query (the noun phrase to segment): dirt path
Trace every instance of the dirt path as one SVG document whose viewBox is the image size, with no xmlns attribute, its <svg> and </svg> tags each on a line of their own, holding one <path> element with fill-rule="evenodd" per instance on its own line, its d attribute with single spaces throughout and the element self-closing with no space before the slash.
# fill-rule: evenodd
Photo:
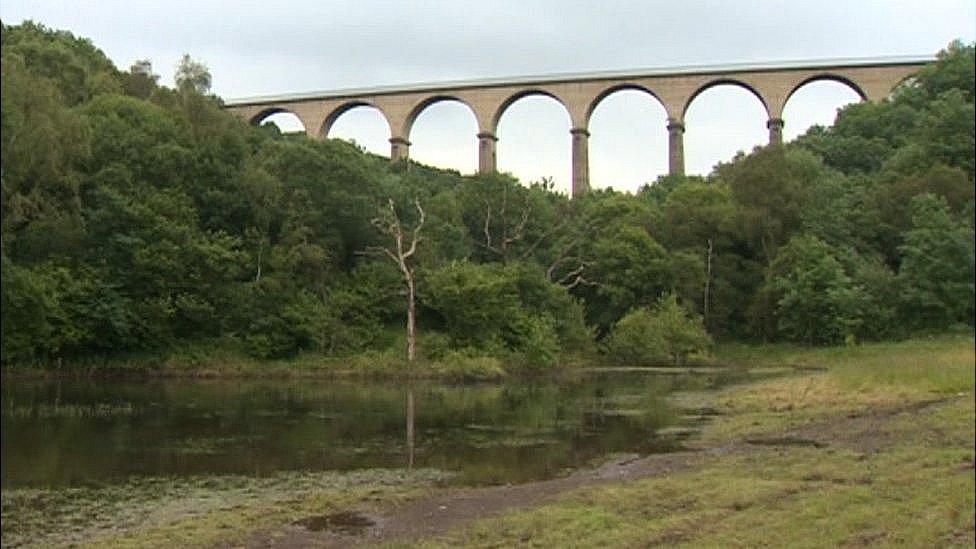
<svg viewBox="0 0 976 549">
<path fill-rule="evenodd" d="M 595 469 L 579 471 L 569 476 L 550 480 L 492 487 L 447 489 L 429 498 L 411 502 L 385 516 L 363 513 L 374 524 L 358 535 L 323 531 L 312 531 L 300 525 L 289 525 L 277 531 L 265 532 L 252 539 L 246 546 L 253 547 L 350 547 L 394 541 L 408 541 L 431 537 L 446 532 L 461 523 L 493 515 L 505 510 L 538 505 L 559 495 L 585 485 L 665 475 L 695 468 L 705 456 L 705 452 L 677 452 L 640 458 L 636 455 L 620 457 Z"/>
<path fill-rule="evenodd" d="M 364 513 L 357 518 L 369 519 L 360 533 L 341 533 L 334 531 L 313 531 L 299 525 L 291 525 L 256 535 L 245 545 L 251 547 L 297 548 L 302 547 L 351 547 L 389 542 L 409 542 L 440 535 L 463 523 L 487 517 L 507 510 L 535 506 L 582 486 L 647 478 L 696 469 L 711 456 L 753 451 L 763 446 L 775 445 L 806 444 L 817 447 L 839 446 L 875 453 L 896 440 L 884 425 L 899 415 L 917 413 L 923 409 L 945 403 L 949 398 L 877 410 L 859 415 L 844 416 L 772 436 L 737 441 L 728 445 L 645 457 L 631 456 L 622 457 L 595 469 L 580 471 L 566 477 L 522 484 L 480 488 L 462 488 L 448 489 L 428 498 L 411 502 L 386 514 Z"/>
</svg>

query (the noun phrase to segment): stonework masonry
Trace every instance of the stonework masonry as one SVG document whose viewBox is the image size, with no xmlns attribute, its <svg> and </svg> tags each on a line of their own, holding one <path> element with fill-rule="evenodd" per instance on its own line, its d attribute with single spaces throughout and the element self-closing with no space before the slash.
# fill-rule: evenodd
<svg viewBox="0 0 976 549">
<path fill-rule="evenodd" d="M 782 143 L 784 122 L 782 115 L 786 102 L 797 89 L 813 81 L 828 80 L 840 82 L 850 87 L 865 100 L 880 101 L 933 57 L 899 57 L 890 58 L 813 61 L 574 74 L 386 87 L 296 94 L 229 100 L 224 104 L 228 110 L 254 123 L 280 112 L 294 113 L 313 137 L 327 137 L 332 124 L 347 110 L 360 106 L 374 107 L 384 116 L 390 128 L 391 162 L 405 162 L 409 157 L 409 137 L 413 123 L 425 108 L 440 101 L 449 100 L 462 102 L 473 112 L 478 124 L 479 172 L 493 172 L 496 168 L 497 125 L 504 111 L 518 99 L 530 95 L 549 96 L 562 104 L 570 115 L 572 140 L 572 194 L 577 197 L 589 189 L 588 141 L 590 116 L 601 100 L 618 90 L 633 89 L 644 91 L 661 103 L 668 116 L 669 173 L 684 174 L 684 117 L 689 105 L 702 92 L 716 85 L 729 84 L 741 86 L 755 95 L 766 110 L 770 144 Z"/>
</svg>

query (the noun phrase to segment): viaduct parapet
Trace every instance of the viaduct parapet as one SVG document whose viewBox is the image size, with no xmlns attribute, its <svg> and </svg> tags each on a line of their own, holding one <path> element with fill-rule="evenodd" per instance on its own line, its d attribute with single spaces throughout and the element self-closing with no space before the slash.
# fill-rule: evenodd
<svg viewBox="0 0 976 549">
<path fill-rule="evenodd" d="M 497 125 L 502 115 L 512 103 L 528 95 L 543 95 L 553 98 L 564 106 L 571 120 L 572 150 L 572 195 L 577 196 L 589 189 L 588 145 L 590 116 L 601 100 L 616 91 L 634 89 L 646 92 L 660 102 L 667 114 L 669 173 L 684 174 L 684 116 L 691 102 L 702 92 L 716 85 L 727 84 L 741 86 L 756 96 L 766 110 L 770 144 L 782 143 L 783 113 L 787 100 L 803 85 L 820 80 L 836 81 L 849 86 L 864 100 L 879 101 L 926 63 L 935 60 L 930 56 L 880 58 L 807 61 L 687 67 L 478 80 L 289 94 L 228 100 L 225 104 L 228 110 L 256 124 L 273 114 L 289 112 L 297 116 L 312 137 L 326 138 L 336 120 L 346 111 L 359 106 L 373 106 L 384 116 L 390 128 L 391 160 L 397 162 L 408 160 L 412 125 L 424 109 L 440 101 L 451 100 L 463 103 L 473 112 L 478 124 L 479 172 L 493 172 L 496 168 Z"/>
</svg>

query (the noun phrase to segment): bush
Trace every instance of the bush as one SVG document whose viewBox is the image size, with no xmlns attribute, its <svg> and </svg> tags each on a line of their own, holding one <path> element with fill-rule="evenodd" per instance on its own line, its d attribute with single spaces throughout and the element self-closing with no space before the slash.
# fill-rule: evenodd
<svg viewBox="0 0 976 549">
<path fill-rule="evenodd" d="M 430 330 L 419 331 L 417 345 L 422 357 L 431 361 L 437 361 L 442 359 L 452 350 L 452 343 L 449 336 L 441 332 Z M 403 337 L 405 347 L 405 336 L 404 339 Z"/>
<path fill-rule="evenodd" d="M 665 361 L 679 365 L 684 363 L 690 355 L 704 352 L 710 343 L 710 338 L 706 332 L 700 317 L 691 313 L 679 304 L 672 293 L 661 298 L 653 309 L 642 308 L 631 311 L 618 322 L 606 340 L 604 350 L 615 363 L 646 365 Z"/>
<path fill-rule="evenodd" d="M 814 236 L 795 236 L 782 248 L 770 268 L 770 274 L 764 290 L 769 292 L 775 303 L 775 314 L 779 335 L 791 341 L 820 345 L 840 343 L 853 337 L 857 334 L 863 321 L 863 311 L 867 298 L 863 290 L 853 282 L 835 256 L 834 250 L 826 243 Z"/>
<path fill-rule="evenodd" d="M 527 316 L 517 323 L 520 339 L 518 347 L 521 357 L 521 362 L 527 369 L 536 371 L 555 365 L 560 351 L 559 341 L 556 330 L 556 323 L 549 315 L 541 316 Z"/>
<path fill-rule="evenodd" d="M 912 228 L 904 234 L 904 242 L 900 249 L 903 257 L 898 279 L 902 282 L 904 290 L 902 312 L 904 322 L 914 328 L 941 330 L 960 322 L 973 323 L 976 294 L 974 283 L 974 230 L 963 222 L 953 219 L 945 199 L 929 194 L 922 194 L 911 200 Z"/>
<path fill-rule="evenodd" d="M 282 318 L 275 316 L 269 316 L 254 321 L 244 339 L 244 348 L 249 355 L 258 358 L 265 359 L 284 358 L 294 356 L 300 348 L 300 341 L 293 328 Z"/>
<path fill-rule="evenodd" d="M 428 273 L 425 279 L 425 304 L 442 318 L 445 332 L 454 348 L 472 347 L 486 355 L 503 356 L 509 355 L 513 362 L 520 362 L 529 369 L 537 370 L 554 365 L 562 348 L 584 350 L 589 345 L 591 334 L 583 321 L 583 312 L 578 302 L 561 286 L 551 283 L 539 269 L 523 264 L 494 264 L 482 265 L 461 261 L 451 263 Z M 439 351 L 436 347 L 430 357 L 434 359 Z"/>
<path fill-rule="evenodd" d="M 493 346 L 508 333 L 512 319 L 520 315 L 521 307 L 516 281 L 500 265 L 479 265 L 462 261 L 451 263 L 429 273 L 426 278 L 426 305 L 443 317 L 446 330 L 456 348 L 469 346 L 484 349 Z"/>
<path fill-rule="evenodd" d="M 447 352 L 442 358 L 431 364 L 431 370 L 440 376 L 461 380 L 475 380 L 482 381 L 503 379 L 507 374 L 500 360 L 494 357 L 472 354 L 467 350 Z"/>
</svg>

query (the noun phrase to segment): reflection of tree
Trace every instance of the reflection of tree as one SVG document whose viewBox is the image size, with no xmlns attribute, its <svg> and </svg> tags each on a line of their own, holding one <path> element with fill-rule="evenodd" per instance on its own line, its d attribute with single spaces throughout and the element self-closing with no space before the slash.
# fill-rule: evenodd
<svg viewBox="0 0 976 549">
<path fill-rule="evenodd" d="M 414 395 L 413 388 L 409 387 L 407 391 L 406 416 L 406 434 L 407 442 L 408 464 L 408 469 L 412 469 L 414 464 L 414 433 L 415 411 Z"/>
</svg>

